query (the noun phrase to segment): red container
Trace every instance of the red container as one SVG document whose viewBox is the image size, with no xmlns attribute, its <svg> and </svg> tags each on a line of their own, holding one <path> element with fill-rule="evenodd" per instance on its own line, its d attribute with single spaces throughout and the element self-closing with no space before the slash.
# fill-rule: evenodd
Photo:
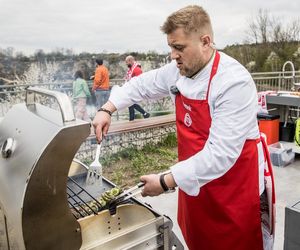
<svg viewBox="0 0 300 250">
<path fill-rule="evenodd" d="M 264 117 L 260 116 L 259 117 L 259 130 L 266 135 L 267 139 L 267 144 L 269 145 L 275 143 L 279 141 L 279 121 L 280 123 L 279 116 L 277 115 L 268 115 Z"/>
</svg>

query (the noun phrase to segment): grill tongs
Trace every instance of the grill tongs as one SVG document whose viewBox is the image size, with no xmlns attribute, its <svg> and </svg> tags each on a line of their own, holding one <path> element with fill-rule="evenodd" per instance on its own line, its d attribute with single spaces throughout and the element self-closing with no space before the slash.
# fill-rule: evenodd
<svg viewBox="0 0 300 250">
<path fill-rule="evenodd" d="M 136 195 L 141 193 L 142 191 L 142 187 L 146 184 L 142 182 L 141 182 L 136 185 L 126 190 L 122 193 L 114 198 L 109 202 L 108 207 L 109 210 L 111 215 L 112 215 L 116 213 L 116 207 L 119 205 L 127 202 L 127 200 Z"/>
</svg>

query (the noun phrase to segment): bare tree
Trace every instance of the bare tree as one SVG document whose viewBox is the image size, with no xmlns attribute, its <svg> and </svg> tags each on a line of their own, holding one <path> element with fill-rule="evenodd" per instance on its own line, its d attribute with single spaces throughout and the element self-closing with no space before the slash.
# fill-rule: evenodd
<svg viewBox="0 0 300 250">
<path fill-rule="evenodd" d="M 276 43 L 279 42 L 280 42 L 281 38 L 282 30 L 282 23 L 278 21 L 278 20 L 274 18 L 272 22 L 272 41 Z"/>
<path fill-rule="evenodd" d="M 250 38 L 246 39 L 250 42 L 254 40 L 256 44 L 259 43 L 267 43 L 269 38 L 270 17 L 268 10 L 263 9 L 259 9 L 258 13 L 256 17 L 249 20 L 249 24 L 248 29 L 246 32 Z"/>
<path fill-rule="evenodd" d="M 270 19 L 269 12 L 267 10 L 259 9 L 259 12 L 257 18 L 257 22 L 259 30 L 260 33 L 259 33 L 261 40 L 262 43 L 267 43 L 268 41 L 268 30 L 270 23 Z"/>
<path fill-rule="evenodd" d="M 299 41 L 300 35 L 299 37 L 300 31 L 300 19 L 294 20 L 286 25 L 287 26 L 284 26 L 282 21 L 278 18 L 274 18 L 272 21 L 271 25 L 272 31 L 272 42 L 279 43 L 281 43 Z"/>
<path fill-rule="evenodd" d="M 259 40 L 258 42 L 258 30 L 257 26 L 254 22 L 250 21 L 249 22 L 249 30 L 246 31 L 247 37 L 245 40 L 245 43 L 252 43 L 254 39 L 255 44 L 258 44 Z"/>
<path fill-rule="evenodd" d="M 290 25 L 289 24 L 286 30 L 287 35 L 286 37 L 288 41 L 299 41 L 300 39 L 300 19 L 298 18 L 297 20 L 293 20 Z"/>
<path fill-rule="evenodd" d="M 300 19 L 294 20 L 292 22 L 285 25 L 281 18 L 277 17 L 272 17 L 268 10 L 263 9 L 259 9 L 256 17 L 249 20 L 248 28 L 246 31 L 247 37 L 247 41 L 251 42 L 260 43 L 269 43 L 267 42 L 281 43 L 299 41 L 300 35 Z"/>
</svg>

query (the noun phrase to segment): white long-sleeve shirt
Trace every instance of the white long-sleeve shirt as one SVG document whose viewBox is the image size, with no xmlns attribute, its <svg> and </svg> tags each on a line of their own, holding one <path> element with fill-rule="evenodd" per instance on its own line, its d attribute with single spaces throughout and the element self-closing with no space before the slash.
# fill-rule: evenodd
<svg viewBox="0 0 300 250">
<path fill-rule="evenodd" d="M 203 185 L 225 174 L 234 164 L 238 158 L 241 152 L 246 139 L 255 139 L 259 138 L 259 133 L 256 115 L 257 113 L 257 94 L 255 85 L 249 73 L 242 65 L 232 58 L 221 52 L 220 53 L 220 60 L 217 73 L 212 80 L 208 100 L 212 121 L 208 139 L 203 149 L 191 157 L 172 166 L 171 170 L 176 183 L 181 189 L 189 195 L 196 196 Z M 174 102 L 176 97 L 170 92 L 171 85 L 176 85 L 181 94 L 187 98 L 201 100 L 205 99 L 211 70 L 213 59 L 192 79 L 180 75 L 175 61 L 158 69 L 147 72 L 133 79 L 121 87 L 117 86 L 113 88 L 109 99 L 115 106 L 119 110 L 146 99 L 158 99 L 170 95 Z M 258 144 L 259 160 L 259 173 L 260 195 L 264 189 L 263 174 L 264 160 L 261 142 Z"/>
</svg>

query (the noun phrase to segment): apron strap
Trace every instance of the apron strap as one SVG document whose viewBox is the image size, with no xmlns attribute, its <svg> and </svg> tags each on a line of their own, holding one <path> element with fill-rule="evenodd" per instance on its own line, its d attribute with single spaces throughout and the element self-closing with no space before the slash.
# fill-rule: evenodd
<svg viewBox="0 0 300 250">
<path fill-rule="evenodd" d="M 273 172 L 272 165 L 269 152 L 267 146 L 266 142 L 265 142 L 264 138 L 261 137 L 261 140 L 263 145 L 264 153 L 266 158 L 265 158 L 267 162 L 269 175 L 271 176 L 272 180 L 272 186 L 273 194 L 272 201 L 274 205 L 275 203 L 275 194 L 274 177 Z"/>
<path fill-rule="evenodd" d="M 218 51 L 216 51 L 216 52 L 212 68 L 209 80 L 207 92 L 206 96 L 206 100 L 208 100 L 208 99 L 210 88 L 212 78 L 214 77 L 217 72 L 218 67 L 220 59 L 220 55 Z"/>
<path fill-rule="evenodd" d="M 265 178 L 271 178 L 271 182 L 272 192 L 271 197 L 272 195 L 271 204 L 268 205 L 271 206 L 271 210 L 268 210 L 272 213 L 270 218 L 271 220 L 270 224 L 271 228 L 271 235 L 274 234 L 275 228 L 275 191 L 274 178 L 272 165 L 269 152 L 267 146 L 265 139 L 261 136 L 261 141 L 263 146 L 264 156 L 265 159 L 267 163 L 267 166 L 265 166 L 264 173 Z"/>
</svg>

